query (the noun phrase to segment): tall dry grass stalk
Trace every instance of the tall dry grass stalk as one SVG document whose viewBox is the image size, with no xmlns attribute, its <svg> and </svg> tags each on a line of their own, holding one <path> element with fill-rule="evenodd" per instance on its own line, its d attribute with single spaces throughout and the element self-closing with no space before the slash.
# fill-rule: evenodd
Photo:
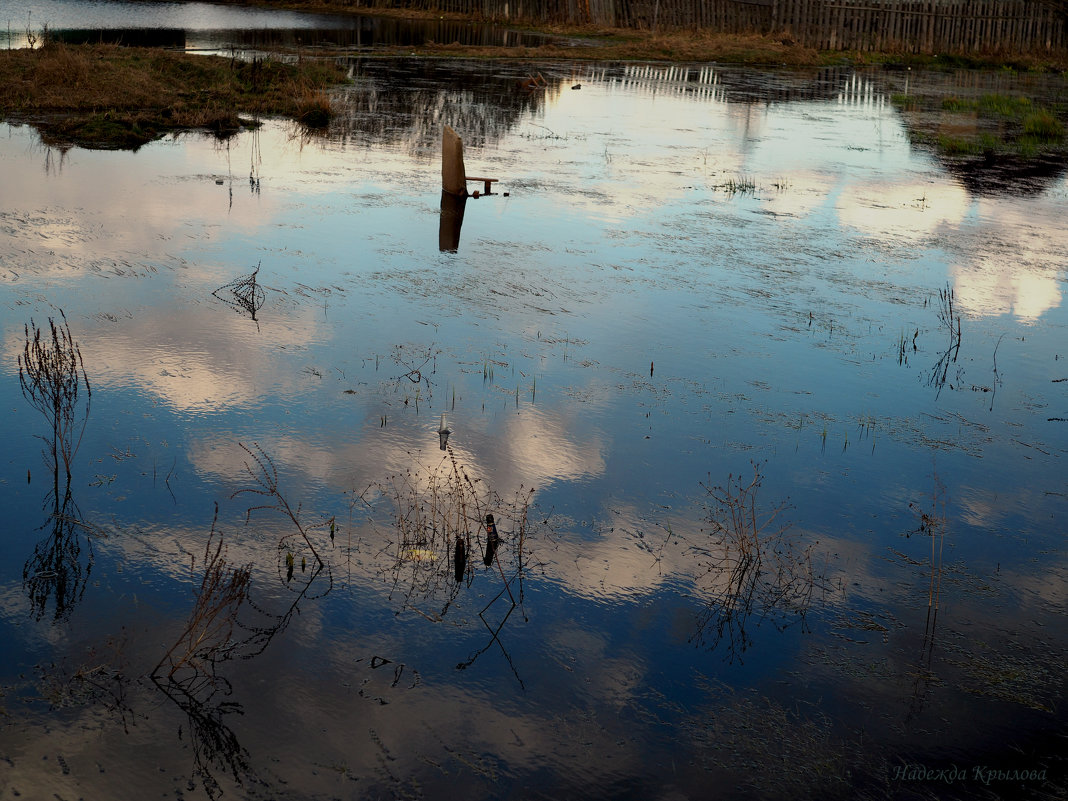
<svg viewBox="0 0 1068 801">
<path fill-rule="evenodd" d="M 51 428 L 50 437 L 43 437 L 48 442 L 52 466 L 58 471 L 61 463 L 69 485 L 73 456 L 77 451 L 86 427 L 91 403 L 91 390 L 79 346 L 74 340 L 64 313 L 60 310 L 61 324 L 49 317 L 48 335 L 31 320 L 25 327 L 25 342 L 23 351 L 18 358 L 20 387 L 24 396 L 47 420 Z"/>
</svg>

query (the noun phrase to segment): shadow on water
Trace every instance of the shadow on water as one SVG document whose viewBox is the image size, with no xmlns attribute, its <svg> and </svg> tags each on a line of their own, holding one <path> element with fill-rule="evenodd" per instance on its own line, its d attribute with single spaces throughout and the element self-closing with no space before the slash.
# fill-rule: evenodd
<svg viewBox="0 0 1068 801">
<path fill-rule="evenodd" d="M 941 156 L 939 160 L 946 172 L 950 174 L 972 195 L 977 197 L 998 196 L 1032 196 L 1041 194 L 1060 181 L 1068 170 L 1068 163 L 1063 155 L 1037 155 L 1031 158 L 1019 156 L 1001 156 L 990 154 L 976 158 L 964 159 Z"/>
</svg>

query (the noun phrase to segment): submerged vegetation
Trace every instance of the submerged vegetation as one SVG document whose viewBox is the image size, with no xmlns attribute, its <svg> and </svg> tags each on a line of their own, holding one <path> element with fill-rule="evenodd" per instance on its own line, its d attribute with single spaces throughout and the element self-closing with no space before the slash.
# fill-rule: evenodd
<svg viewBox="0 0 1068 801">
<path fill-rule="evenodd" d="M 0 117 L 33 122 L 49 145 L 78 144 L 115 147 L 136 147 L 172 132 L 201 129 L 225 138 L 252 124 L 257 115 L 283 115 L 320 127 L 332 112 L 323 90 L 346 79 L 344 71 L 332 62 L 308 60 L 286 63 L 268 58 L 245 61 L 217 56 L 191 55 L 159 49 L 125 47 L 103 44 L 73 46 L 51 41 L 40 48 L 0 51 Z"/>
</svg>

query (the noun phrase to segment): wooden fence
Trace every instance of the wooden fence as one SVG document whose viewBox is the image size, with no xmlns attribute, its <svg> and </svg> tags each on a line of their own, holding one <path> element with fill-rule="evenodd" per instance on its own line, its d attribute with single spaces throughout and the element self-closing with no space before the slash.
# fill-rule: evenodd
<svg viewBox="0 0 1068 801">
<path fill-rule="evenodd" d="M 801 43 L 822 49 L 900 51 L 932 53 L 1017 52 L 1064 50 L 1066 46 L 1065 19 L 1047 5 L 1029 0 L 968 0 L 964 2 L 931 2 L 884 0 L 772 0 L 772 31 L 789 31 Z"/>
<path fill-rule="evenodd" d="M 631 27 L 699 28 L 723 32 L 783 33 L 799 44 L 830 50 L 871 50 L 928 53 L 1020 52 L 1065 50 L 1068 46 L 1066 19 L 1048 5 L 1032 0 L 964 0 L 960 2 L 922 0 L 658 0 L 630 0 L 630 18 L 615 23 Z"/>
<path fill-rule="evenodd" d="M 875 50 L 925 53 L 1032 52 L 1068 51 L 1068 15 L 1038 0 L 790 0 L 336 0 L 344 4 L 370 7 L 411 8 L 467 14 L 491 20 L 575 23 L 591 23 L 599 26 L 650 29 L 697 29 L 730 33 L 750 32 L 781 34 L 803 45 L 830 50 Z"/>
<path fill-rule="evenodd" d="M 1068 51 L 1068 15 L 1056 12 L 1051 5 L 1033 0 L 761 0 L 335 0 L 343 4 L 370 7 L 400 7 L 467 14 L 493 20 L 579 23 L 591 22 L 598 26 L 652 29 L 698 29 L 728 33 L 748 32 L 782 34 L 801 44 L 826 50 L 879 50 L 936 53 Z"/>
</svg>

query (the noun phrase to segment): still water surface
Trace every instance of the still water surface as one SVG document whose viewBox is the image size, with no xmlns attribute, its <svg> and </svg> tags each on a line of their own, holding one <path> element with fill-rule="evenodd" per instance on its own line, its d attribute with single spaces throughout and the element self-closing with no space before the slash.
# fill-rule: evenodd
<svg viewBox="0 0 1068 801">
<path fill-rule="evenodd" d="M 1013 192 L 992 190 L 909 144 L 908 121 L 888 99 L 927 80 L 948 94 L 987 90 L 971 77 L 586 65 L 541 68 L 549 87 L 521 90 L 529 65 L 360 60 L 337 100 L 342 113 L 323 137 L 275 120 L 225 143 L 184 135 L 128 153 L 46 149 L 30 127 L 0 127 L 0 307 L 3 311 L 2 398 L 7 420 L 0 486 L 8 521 L 2 548 L 0 782 L 23 797 L 444 798 L 568 798 L 1039 797 L 1064 789 L 1068 365 L 1063 172 L 1054 171 Z M 45 325 L 63 309 L 88 377 L 70 416 L 86 424 L 67 479 L 47 466 L 51 424 L 19 389 L 27 323 Z M 452 210 L 440 195 L 440 130 L 447 123 L 464 137 L 468 173 L 498 178 L 495 193 Z M 230 599 L 203 588 L 206 562 L 249 579 Z M 917 780 L 915 765 L 968 771 L 957 785 Z M 986 785 L 976 766 L 1036 772 Z M 1063 85 L 1030 77 L 1023 92 L 1063 94 Z"/>
</svg>

